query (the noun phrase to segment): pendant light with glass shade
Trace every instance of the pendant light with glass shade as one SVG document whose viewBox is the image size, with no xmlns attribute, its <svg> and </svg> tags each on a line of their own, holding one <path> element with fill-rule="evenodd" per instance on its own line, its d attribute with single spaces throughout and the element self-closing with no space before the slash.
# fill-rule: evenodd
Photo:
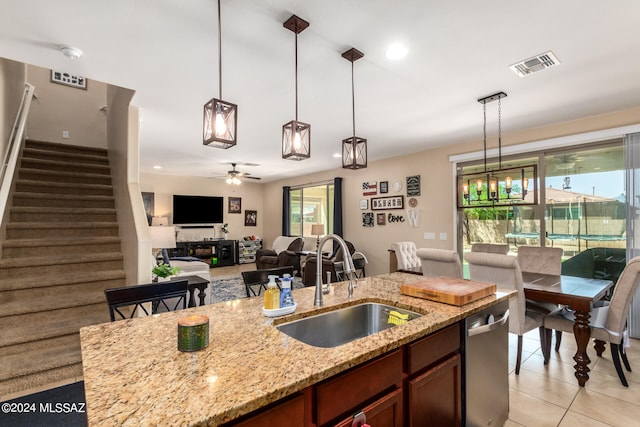
<svg viewBox="0 0 640 427">
<path fill-rule="evenodd" d="M 355 127 L 355 102 L 354 79 L 354 62 L 365 55 L 353 47 L 343 53 L 341 56 L 351 62 L 351 76 L 352 98 L 352 122 L 353 136 L 342 141 L 342 167 L 346 169 L 361 169 L 367 167 L 367 140 L 356 136 Z"/>
<path fill-rule="evenodd" d="M 305 123 L 298 121 L 298 34 L 304 30 L 309 26 L 308 22 L 293 14 L 282 26 L 295 33 L 295 119 L 283 125 L 282 138 L 282 158 L 292 160 L 302 160 L 310 158 L 310 124 Z"/>
<path fill-rule="evenodd" d="M 218 0 L 218 54 L 219 98 L 213 98 L 204 105 L 203 136 L 203 144 L 208 146 L 226 149 L 235 146 L 237 141 L 237 105 L 222 100 L 222 54 L 221 31 L 221 8 L 220 4 L 221 0 Z"/>
</svg>

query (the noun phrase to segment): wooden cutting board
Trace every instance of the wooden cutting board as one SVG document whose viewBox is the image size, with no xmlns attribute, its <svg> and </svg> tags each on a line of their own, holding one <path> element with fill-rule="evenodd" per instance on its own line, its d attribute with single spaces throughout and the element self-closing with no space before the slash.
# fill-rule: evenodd
<svg viewBox="0 0 640 427">
<path fill-rule="evenodd" d="M 409 283 L 401 285 L 401 293 L 405 295 L 421 298 L 443 303 L 459 306 L 469 303 L 493 294 L 496 292 L 496 285 L 490 283 L 478 282 L 456 278 L 442 277 L 435 277 L 433 278 L 426 278 L 422 281 L 413 283 Z"/>
</svg>

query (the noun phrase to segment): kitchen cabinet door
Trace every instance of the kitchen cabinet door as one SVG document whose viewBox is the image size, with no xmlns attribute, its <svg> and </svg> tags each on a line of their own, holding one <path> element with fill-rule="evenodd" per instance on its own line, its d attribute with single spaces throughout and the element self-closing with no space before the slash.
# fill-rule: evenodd
<svg viewBox="0 0 640 427">
<path fill-rule="evenodd" d="M 415 427 L 427 426 L 434 427 L 444 427 L 459 426 L 461 422 L 461 359 L 459 354 L 455 354 L 422 374 L 408 381 L 408 427 Z"/>
<path fill-rule="evenodd" d="M 397 389 L 362 409 L 366 417 L 366 423 L 374 427 L 399 427 L 403 426 L 403 398 L 402 389 Z M 351 427 L 352 423 L 353 417 L 349 417 L 336 425 L 336 427 Z"/>
</svg>

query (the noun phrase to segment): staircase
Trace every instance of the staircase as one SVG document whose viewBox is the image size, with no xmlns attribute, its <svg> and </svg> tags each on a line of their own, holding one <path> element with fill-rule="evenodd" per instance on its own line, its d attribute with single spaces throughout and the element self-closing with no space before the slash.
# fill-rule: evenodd
<svg viewBox="0 0 640 427">
<path fill-rule="evenodd" d="M 103 289 L 125 285 L 125 277 L 107 150 L 35 141 L 26 141 L 14 192 L 0 262 L 0 399 L 49 384 L 68 382 L 81 379 L 82 373 L 79 327 L 110 321 Z"/>
</svg>

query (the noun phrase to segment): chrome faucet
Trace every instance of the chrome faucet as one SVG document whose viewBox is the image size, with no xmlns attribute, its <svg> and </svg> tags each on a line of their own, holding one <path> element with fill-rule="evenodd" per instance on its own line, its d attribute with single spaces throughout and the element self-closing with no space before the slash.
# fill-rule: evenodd
<svg viewBox="0 0 640 427">
<path fill-rule="evenodd" d="M 339 243 L 343 252 L 344 260 L 344 273 L 349 279 L 349 285 L 348 290 L 349 294 L 349 298 L 353 298 L 353 288 L 352 273 L 355 273 L 356 269 L 355 269 L 351 255 L 347 246 L 343 239 L 339 236 L 334 234 L 329 234 L 320 239 L 317 250 L 316 286 L 314 306 L 323 306 L 323 294 L 328 294 L 330 291 L 330 284 L 325 288 L 322 283 L 322 249 L 327 240 L 334 240 Z"/>
</svg>

